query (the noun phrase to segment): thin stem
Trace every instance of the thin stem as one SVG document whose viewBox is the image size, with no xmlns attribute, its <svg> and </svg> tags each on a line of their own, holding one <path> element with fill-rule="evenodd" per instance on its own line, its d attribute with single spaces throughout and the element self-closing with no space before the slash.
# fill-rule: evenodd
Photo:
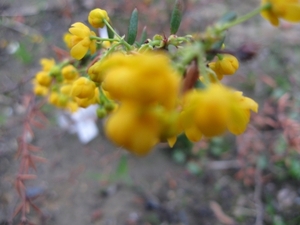
<svg viewBox="0 0 300 225">
<path fill-rule="evenodd" d="M 132 47 L 131 45 L 126 42 L 123 38 L 118 35 L 118 34 L 112 27 L 107 20 L 104 20 L 104 22 L 106 25 L 114 34 L 118 39 L 118 41 L 119 41 L 128 49 L 126 50 L 130 50 Z"/>
<path fill-rule="evenodd" d="M 228 29 L 229 28 L 244 22 L 260 13 L 261 11 L 269 9 L 273 6 L 272 5 L 271 3 L 267 3 L 265 4 L 243 16 L 242 16 L 231 22 L 226 24 L 220 28 L 220 31 L 223 31 Z"/>
<path fill-rule="evenodd" d="M 103 41 L 119 41 L 119 39 L 113 39 L 107 38 L 103 38 L 95 36 L 90 36 L 91 41 L 92 40 Z"/>
</svg>

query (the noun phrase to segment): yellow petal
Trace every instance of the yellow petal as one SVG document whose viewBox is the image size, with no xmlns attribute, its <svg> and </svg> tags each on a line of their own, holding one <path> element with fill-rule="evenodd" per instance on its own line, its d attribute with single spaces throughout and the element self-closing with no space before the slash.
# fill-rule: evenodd
<svg viewBox="0 0 300 225">
<path fill-rule="evenodd" d="M 250 119 L 250 114 L 249 110 L 241 109 L 243 108 L 233 107 L 231 111 L 231 116 L 228 122 L 227 126 L 229 131 L 234 134 L 237 135 L 238 135 L 244 132 L 245 131 Z"/>
<path fill-rule="evenodd" d="M 270 22 L 272 25 L 277 26 L 279 25 L 279 21 L 278 17 L 271 11 L 269 10 L 265 10 L 261 12 L 261 16 Z"/>
<path fill-rule="evenodd" d="M 185 129 L 185 134 L 190 141 L 195 142 L 199 141 L 202 137 L 202 133 L 200 131 L 196 126 L 193 126 L 187 129 Z"/>
<path fill-rule="evenodd" d="M 88 50 L 88 47 L 87 47 L 82 44 L 85 44 L 81 41 L 82 42 L 79 42 L 72 48 L 70 52 L 71 56 L 78 60 L 82 59 L 84 57 Z"/>
<path fill-rule="evenodd" d="M 173 137 L 167 139 L 167 140 L 170 147 L 173 148 L 173 147 L 177 140 L 177 137 L 175 136 Z"/>
<path fill-rule="evenodd" d="M 288 4 L 284 5 L 284 13 L 280 17 L 290 22 L 299 22 L 300 20 L 300 4 L 294 3 L 296 4 Z"/>
<path fill-rule="evenodd" d="M 90 32 L 90 30 L 87 26 L 80 22 L 79 22 L 72 24 L 70 29 L 69 27 L 69 32 L 74 35 L 79 37 L 82 38 L 89 36 Z"/>
</svg>

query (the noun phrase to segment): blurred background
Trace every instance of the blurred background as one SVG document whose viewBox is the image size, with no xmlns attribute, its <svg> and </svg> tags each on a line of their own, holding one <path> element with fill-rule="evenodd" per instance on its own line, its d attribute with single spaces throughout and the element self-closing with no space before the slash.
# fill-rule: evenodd
<svg viewBox="0 0 300 225">
<path fill-rule="evenodd" d="M 34 129 L 34 136 L 29 137 L 30 142 L 43 150 L 36 155 L 44 157 L 49 161 L 37 165 L 37 179 L 27 182 L 27 197 L 33 200 L 43 214 L 31 210 L 28 217 L 32 223 L 47 225 L 59 224 L 64 225 L 100 224 L 107 225 L 124 224 L 129 225 L 187 224 L 216 225 L 263 225 L 300 225 L 300 150 L 299 97 L 300 26 L 282 22 L 279 28 L 272 27 L 268 22 L 258 16 L 229 30 L 225 41 L 227 49 L 232 50 L 240 60 L 240 68 L 234 76 L 226 77 L 223 83 L 241 90 L 260 104 L 259 114 L 253 115 L 251 124 L 245 133 L 237 137 L 227 135 L 193 144 L 189 143 L 184 136 L 180 136 L 174 148 L 170 149 L 164 144 L 159 145 L 150 155 L 140 158 L 128 154 L 123 150 L 115 147 L 103 136 L 102 121 L 97 121 L 99 132 L 98 136 L 87 144 L 82 144 L 75 134 L 71 134 L 59 126 L 57 121 L 62 112 L 47 105 L 42 106 L 42 112 L 47 116 L 47 122 L 42 129 Z M 145 25 L 150 38 L 155 34 L 169 35 L 169 20 L 173 6 L 174 0 L 142 0 L 138 1 L 124 0 L 103 1 L 99 0 L 1 0 L 0 5 L 0 205 L 0 225 L 8 225 L 19 200 L 14 184 L 19 165 L 16 155 L 18 147 L 17 138 L 22 134 L 22 123 L 26 109 L 23 99 L 31 93 L 31 80 L 40 68 L 39 61 L 42 57 L 58 59 L 59 49 L 66 49 L 61 39 L 72 23 L 80 21 L 87 24 L 87 17 L 90 10 L 98 7 L 107 10 L 113 25 L 121 35 L 126 34 L 130 15 L 133 9 L 137 8 L 139 12 L 139 35 Z M 261 3 L 257 0 L 241 1 L 237 0 L 185 0 L 183 20 L 178 35 L 192 34 L 203 31 L 228 11 L 234 11 L 241 16 Z M 20 216 L 14 217 L 13 224 L 18 224 Z"/>
</svg>

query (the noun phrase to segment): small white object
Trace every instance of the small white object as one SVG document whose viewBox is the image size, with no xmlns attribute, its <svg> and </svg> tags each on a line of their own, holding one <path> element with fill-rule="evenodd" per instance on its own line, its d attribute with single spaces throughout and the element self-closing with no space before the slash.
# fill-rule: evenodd
<svg viewBox="0 0 300 225">
<path fill-rule="evenodd" d="M 86 108 L 81 108 L 76 112 L 72 114 L 70 113 L 64 114 L 60 114 L 57 119 L 60 126 L 62 128 L 66 130 L 70 133 L 72 134 L 77 133 L 79 141 L 84 144 L 88 143 L 96 137 L 98 136 L 99 132 L 98 128 L 96 124 L 97 117 L 96 112 L 98 106 L 96 105 L 92 105 Z"/>
<path fill-rule="evenodd" d="M 106 25 L 102 28 L 99 28 L 99 36 L 102 38 L 109 38 L 108 35 L 108 33 Z"/>
</svg>

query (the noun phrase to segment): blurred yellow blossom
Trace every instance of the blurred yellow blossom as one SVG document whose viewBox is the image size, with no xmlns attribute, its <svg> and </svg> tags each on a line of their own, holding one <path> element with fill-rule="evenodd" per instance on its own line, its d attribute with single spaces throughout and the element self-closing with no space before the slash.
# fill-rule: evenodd
<svg viewBox="0 0 300 225">
<path fill-rule="evenodd" d="M 181 115 L 181 124 L 188 138 L 192 141 L 197 141 L 201 139 L 202 135 L 209 137 L 217 136 L 223 134 L 227 129 L 231 132 L 237 135 L 241 133 L 245 130 L 250 118 L 250 110 L 257 112 L 258 106 L 256 102 L 249 98 L 243 97 L 240 92 L 236 92 L 220 84 L 212 84 L 203 90 L 191 90 L 184 96 L 183 109 Z"/>
<path fill-rule="evenodd" d="M 72 24 L 70 29 L 69 30 L 69 31 L 72 35 L 70 43 L 71 49 L 71 53 L 70 51 L 71 56 L 78 60 L 82 59 L 86 54 L 89 49 L 92 54 L 95 53 L 96 49 L 96 41 L 90 39 L 90 36 L 96 36 L 95 32 L 91 31 L 87 26 L 80 22 L 75 22 L 77 23 Z"/>
<path fill-rule="evenodd" d="M 42 71 L 46 71 L 47 72 L 51 70 L 51 69 L 55 64 L 55 60 L 53 58 L 49 59 L 45 58 L 42 58 L 40 61 L 41 67 L 42 65 Z"/>
<path fill-rule="evenodd" d="M 93 98 L 95 94 L 95 90 L 96 86 L 95 86 L 94 82 L 85 77 L 80 77 L 80 78 L 76 80 L 73 84 L 71 92 L 71 96 L 83 99 L 89 98 Z"/>
<path fill-rule="evenodd" d="M 155 117 L 155 115 L 148 111 L 145 111 L 136 105 L 128 102 L 121 105 L 116 112 L 111 115 L 106 122 L 105 129 L 107 137 L 111 140 L 117 145 L 125 148 L 133 153 L 137 155 L 146 155 L 154 146 L 159 141 L 159 137 L 160 126 L 159 122 Z"/>
<path fill-rule="evenodd" d="M 79 77 L 79 74 L 76 68 L 72 65 L 68 65 L 64 67 L 63 68 L 61 72 L 65 81 L 73 81 Z"/>
<path fill-rule="evenodd" d="M 72 34 L 71 34 L 67 32 L 67 33 L 64 34 L 63 39 L 64 42 L 69 49 L 73 48 L 72 47 Z"/>
<path fill-rule="evenodd" d="M 262 0 L 262 5 L 265 5 L 266 3 L 270 3 L 271 7 L 262 11 L 261 14 L 265 19 L 269 20 L 272 25 L 277 26 L 279 25 L 279 19 L 283 19 L 290 22 L 300 22 L 300 4 L 299 0 Z"/>
<path fill-rule="evenodd" d="M 177 96 L 179 91 L 179 86 L 180 78 L 170 65 L 169 59 L 166 55 L 160 54 L 149 53 L 147 54 L 126 55 L 118 54 L 113 55 L 103 62 L 98 69 L 104 73 L 104 80 L 102 84 L 103 89 L 109 92 L 112 99 L 121 101 L 128 100 L 136 102 L 140 104 L 159 104 L 169 108 L 173 108 L 177 100 Z"/>
</svg>

